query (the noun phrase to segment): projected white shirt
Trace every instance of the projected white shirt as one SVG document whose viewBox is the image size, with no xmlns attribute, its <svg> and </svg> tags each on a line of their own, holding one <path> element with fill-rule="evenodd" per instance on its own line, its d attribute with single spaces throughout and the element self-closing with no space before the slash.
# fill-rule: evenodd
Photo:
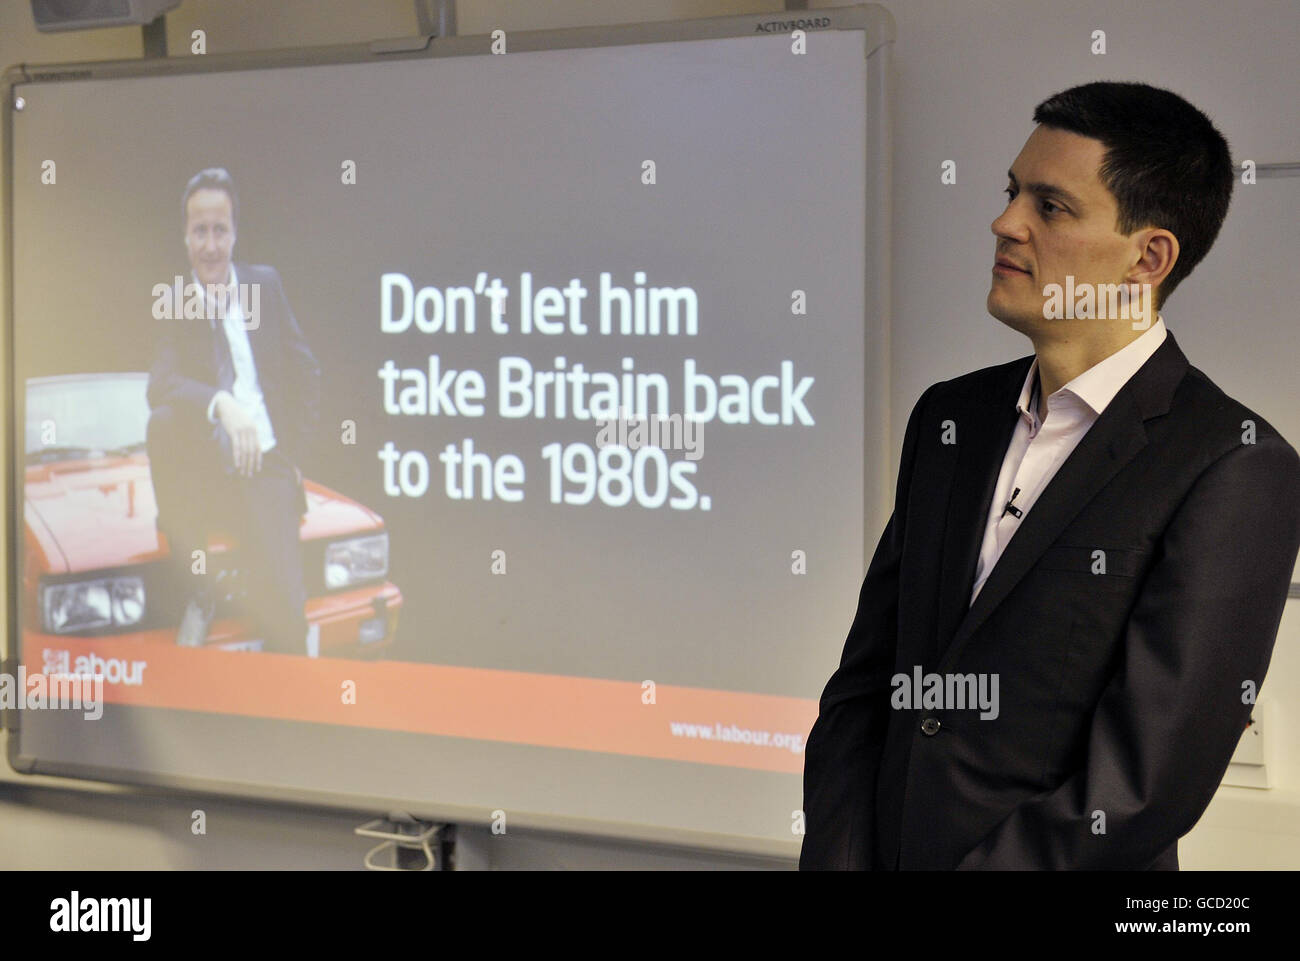
<svg viewBox="0 0 1300 961">
<path fill-rule="evenodd" d="M 1166 329 L 1159 314 L 1156 323 L 1129 344 L 1082 373 L 1037 404 L 1031 402 L 1036 395 L 1037 358 L 1032 362 L 1017 402 L 1019 418 L 1003 462 L 986 523 L 970 604 L 974 601 L 1019 524 L 1060 467 L 1121 388 L 1154 353 L 1166 337 Z M 1009 500 L 1017 512 L 1004 510 Z M 1041 421 L 1038 414 L 1040 408 L 1044 411 Z"/>
<path fill-rule="evenodd" d="M 238 296 L 233 294 L 227 298 L 228 308 L 223 321 L 223 328 L 230 349 L 235 376 L 231 391 L 219 390 L 210 403 L 207 414 L 209 422 L 215 422 L 215 403 L 221 395 L 231 396 L 253 419 L 257 429 L 261 449 L 263 453 L 275 446 L 276 440 L 261 390 L 249 339 L 244 324 L 245 319 Z M 232 292 L 239 290 L 234 264 L 230 268 L 230 288 Z M 199 283 L 196 274 L 193 282 Z"/>
</svg>

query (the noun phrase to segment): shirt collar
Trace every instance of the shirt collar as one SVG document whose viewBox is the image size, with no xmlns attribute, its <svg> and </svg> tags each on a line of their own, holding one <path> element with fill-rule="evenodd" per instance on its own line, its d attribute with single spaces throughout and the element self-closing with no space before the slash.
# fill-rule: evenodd
<svg viewBox="0 0 1300 961">
<path fill-rule="evenodd" d="M 229 278 L 228 286 L 237 287 L 237 279 L 233 260 L 229 266 Z M 191 275 L 193 282 L 206 292 L 206 287 L 198 278 L 196 273 L 192 268 Z"/>
<path fill-rule="evenodd" d="M 1051 396 L 1052 406 L 1068 395 L 1081 401 L 1099 416 L 1118 392 L 1158 349 L 1165 339 L 1167 332 L 1162 317 L 1158 313 L 1156 323 L 1127 345 L 1078 375 Z M 1016 404 L 1019 414 L 1036 421 L 1035 412 L 1029 408 L 1038 370 L 1038 360 L 1035 356 L 1026 377 Z M 1044 406 L 1040 396 L 1038 407 Z"/>
<path fill-rule="evenodd" d="M 238 287 L 237 275 L 233 259 L 229 266 L 229 280 L 227 287 L 234 296 L 228 296 L 227 303 L 227 317 L 232 311 L 239 311 L 239 303 L 237 295 Z M 196 273 L 192 268 L 191 275 L 194 283 L 203 291 L 206 305 L 207 301 L 207 287 L 199 281 Z M 215 319 L 210 323 L 215 324 Z M 240 317 L 242 321 L 242 311 Z M 224 320 L 228 318 L 220 318 Z"/>
</svg>

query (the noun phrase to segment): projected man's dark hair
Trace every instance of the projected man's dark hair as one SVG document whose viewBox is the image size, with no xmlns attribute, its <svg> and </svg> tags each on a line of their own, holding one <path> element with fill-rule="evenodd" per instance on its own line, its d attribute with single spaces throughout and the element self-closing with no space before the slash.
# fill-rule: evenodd
<svg viewBox="0 0 1300 961">
<path fill-rule="evenodd" d="M 1175 265 L 1155 293 L 1157 310 L 1178 285 L 1208 253 L 1226 217 L 1233 189 L 1234 171 L 1227 142 L 1205 114 L 1172 92 L 1140 83 L 1094 82 L 1060 92 L 1038 104 L 1033 115 L 1034 122 L 1099 140 L 1106 148 L 1098 177 L 1116 198 L 1118 207 L 1117 231 L 1127 235 L 1146 226 L 1168 229 L 1178 240 L 1180 251 Z"/>
<path fill-rule="evenodd" d="M 225 191 L 230 198 L 232 213 L 232 227 L 237 227 L 239 207 L 238 198 L 233 180 L 228 172 L 224 168 L 214 167 L 202 170 L 190 179 L 185 189 L 182 200 L 182 218 L 184 224 L 188 224 L 188 201 L 195 192 L 202 189 L 216 189 Z"/>
</svg>

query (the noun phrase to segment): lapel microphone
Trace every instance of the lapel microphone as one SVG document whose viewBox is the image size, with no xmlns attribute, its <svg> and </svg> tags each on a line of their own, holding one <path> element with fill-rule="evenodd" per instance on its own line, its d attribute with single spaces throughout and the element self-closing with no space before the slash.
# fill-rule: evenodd
<svg viewBox="0 0 1300 961">
<path fill-rule="evenodd" d="M 1015 507 L 1013 502 L 1015 498 L 1020 492 L 1020 488 L 1016 487 L 1014 490 L 1009 500 L 1008 500 L 1000 517 L 1004 517 L 1009 512 L 1018 520 L 1023 516 L 1023 511 Z M 1035 376 L 1030 399 L 1030 410 L 1037 419 L 1039 381 L 1037 373 Z"/>
</svg>

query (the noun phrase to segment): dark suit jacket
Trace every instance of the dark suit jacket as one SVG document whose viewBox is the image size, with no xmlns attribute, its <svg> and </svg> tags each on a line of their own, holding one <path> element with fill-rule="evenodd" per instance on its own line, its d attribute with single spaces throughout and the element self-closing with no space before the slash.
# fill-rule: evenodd
<svg viewBox="0 0 1300 961">
<path fill-rule="evenodd" d="M 1223 393 L 1186 359 L 1172 334 L 1116 395 L 1023 518 L 972 607 L 968 605 L 991 498 L 1016 420 L 1015 404 L 1032 356 L 929 387 L 913 410 L 906 430 L 894 508 L 864 580 L 841 662 L 825 688 L 805 752 L 803 869 L 1177 869 L 1177 840 L 1194 826 L 1216 791 L 1251 712 L 1242 685 L 1264 679 L 1300 543 L 1300 457 L 1268 423 Z M 985 721 L 977 710 L 891 709 L 891 677 L 917 665 L 926 673 L 998 673 L 1001 714 Z M 1104 551 L 1106 574 L 1091 573 L 1096 550 Z M 955 427 L 956 443 L 942 443 L 947 421 Z M 1245 420 L 1254 424 L 1254 443 L 1243 442 Z"/>
<path fill-rule="evenodd" d="M 235 263 L 236 278 L 239 284 L 260 283 L 259 327 L 247 331 L 259 381 L 278 448 L 292 464 L 299 464 L 317 430 L 320 410 L 320 368 L 301 331 L 284 294 L 278 273 L 270 266 Z M 207 320 L 161 320 L 146 394 L 152 410 L 167 405 L 181 423 L 181 435 L 194 437 L 197 444 L 223 445 L 223 458 L 229 462 L 229 442 L 224 429 L 207 421 L 207 409 L 217 390 L 230 390 L 235 379 L 228 340 L 219 318 L 213 325 Z"/>
</svg>

